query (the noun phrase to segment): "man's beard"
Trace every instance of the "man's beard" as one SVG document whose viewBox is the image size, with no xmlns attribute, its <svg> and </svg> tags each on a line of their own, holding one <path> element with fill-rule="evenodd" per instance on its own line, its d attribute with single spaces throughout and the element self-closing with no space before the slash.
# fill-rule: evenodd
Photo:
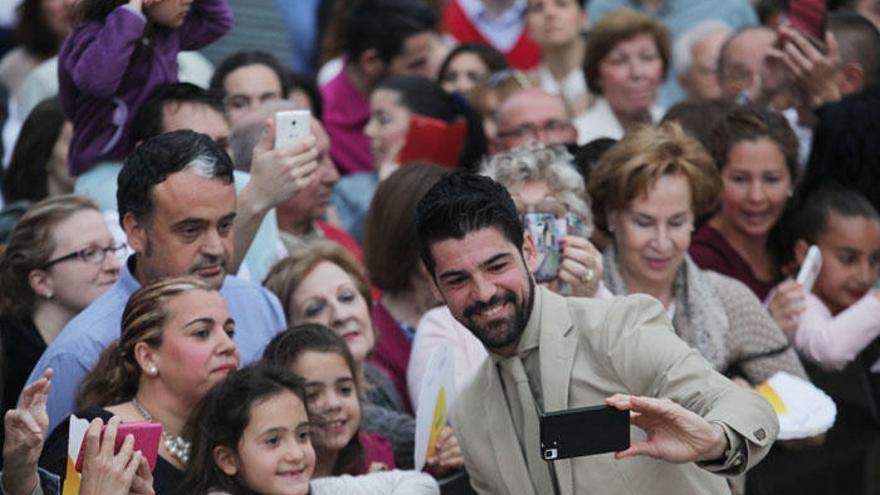
<svg viewBox="0 0 880 495">
<path fill-rule="evenodd" d="M 534 282 L 529 275 L 528 280 L 529 291 L 526 295 L 527 300 L 517 303 L 515 294 L 509 290 L 502 294 L 494 296 L 487 302 L 478 302 L 466 308 L 463 314 L 463 323 L 483 344 L 487 349 L 491 350 L 505 347 L 517 341 L 524 331 L 532 311 L 534 296 Z M 477 323 L 473 317 L 485 309 L 498 304 L 503 304 L 509 302 L 514 306 L 514 312 L 509 319 L 492 321 L 484 325 Z"/>
</svg>

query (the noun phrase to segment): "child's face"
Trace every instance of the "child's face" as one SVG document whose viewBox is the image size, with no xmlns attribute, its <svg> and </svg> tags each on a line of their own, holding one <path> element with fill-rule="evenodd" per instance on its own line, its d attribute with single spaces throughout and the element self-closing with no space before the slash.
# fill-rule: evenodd
<svg viewBox="0 0 880 495">
<path fill-rule="evenodd" d="M 144 12 L 147 17 L 156 24 L 170 28 L 176 28 L 182 25 L 190 9 L 193 0 L 154 0 L 144 7 Z"/>
<path fill-rule="evenodd" d="M 858 301 L 872 287 L 880 273 L 880 221 L 861 217 L 845 217 L 832 212 L 828 216 L 827 228 L 818 238 L 817 242 L 822 254 L 822 268 L 813 289 L 815 293 L 835 315 Z"/>
<path fill-rule="evenodd" d="M 360 422 L 360 408 L 357 389 L 352 371 L 340 354 L 333 352 L 324 352 L 308 351 L 298 357 L 291 370 L 305 380 L 307 404 L 312 426 L 312 439 L 317 450 L 337 451 L 346 446 L 353 436 L 358 433 Z"/>
<path fill-rule="evenodd" d="M 251 408 L 249 422 L 243 433 L 238 445 L 238 454 L 235 459 L 236 471 L 230 474 L 236 476 L 248 487 L 259 494 L 304 495 L 309 492 L 309 483 L 315 464 L 315 454 L 310 439 L 310 427 L 305 405 L 296 395 L 289 391 L 285 391 L 254 404 Z"/>
</svg>

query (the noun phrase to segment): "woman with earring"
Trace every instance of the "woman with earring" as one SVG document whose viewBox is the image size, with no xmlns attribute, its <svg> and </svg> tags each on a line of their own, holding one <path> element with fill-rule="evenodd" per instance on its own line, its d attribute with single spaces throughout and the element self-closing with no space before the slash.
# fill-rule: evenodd
<svg viewBox="0 0 880 495">
<path fill-rule="evenodd" d="M 32 206 L 23 216 L 12 232 L 4 250 L 0 250 L 0 328 L 5 366 L 3 381 L 3 411 L 14 408 L 27 378 L 42 353 L 70 320 L 116 282 L 120 268 L 119 257 L 126 246 L 115 243 L 102 215 L 92 201 L 81 196 L 63 195 L 44 200 Z"/>
<path fill-rule="evenodd" d="M 184 469 L 190 454 L 189 440 L 182 437 L 184 426 L 190 414 L 209 390 L 239 365 L 239 352 L 233 340 L 235 325 L 219 292 L 199 279 L 185 277 L 166 279 L 141 288 L 131 296 L 123 312 L 121 338 L 105 349 L 98 364 L 82 384 L 77 401 L 77 417 L 89 420 L 98 417 L 105 421 L 115 416 L 123 422 L 159 422 L 162 427 L 159 455 L 153 475 L 155 495 L 176 494 L 184 476 Z M 46 443 L 40 466 L 64 477 L 70 421 L 65 419 L 52 433 Z"/>
<path fill-rule="evenodd" d="M 714 272 L 701 270 L 687 254 L 695 220 L 715 209 L 722 183 L 711 158 L 695 139 L 685 134 L 678 124 L 666 123 L 657 128 L 646 127 L 633 132 L 606 152 L 592 171 L 589 188 L 596 226 L 609 234 L 611 242 L 603 255 L 603 281 L 611 292 L 618 294 L 646 293 L 658 299 L 666 308 L 678 336 L 697 350 L 719 371 L 743 379 L 753 387 L 781 370 L 806 379 L 805 371 L 785 336 L 749 288 L 737 280 Z"/>
</svg>

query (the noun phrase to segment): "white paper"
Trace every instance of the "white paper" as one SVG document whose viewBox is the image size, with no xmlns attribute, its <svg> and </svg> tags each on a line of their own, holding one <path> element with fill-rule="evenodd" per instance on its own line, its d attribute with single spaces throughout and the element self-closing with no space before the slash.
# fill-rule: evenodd
<svg viewBox="0 0 880 495">
<path fill-rule="evenodd" d="M 438 429 L 445 425 L 448 412 L 448 399 L 454 395 L 453 385 L 454 369 L 454 362 L 448 346 L 442 345 L 436 349 L 430 356 L 422 380 L 419 393 L 418 407 L 416 413 L 414 463 L 415 470 L 419 472 L 423 469 L 428 452 L 431 447 L 430 442 L 433 432 L 436 436 Z"/>
</svg>

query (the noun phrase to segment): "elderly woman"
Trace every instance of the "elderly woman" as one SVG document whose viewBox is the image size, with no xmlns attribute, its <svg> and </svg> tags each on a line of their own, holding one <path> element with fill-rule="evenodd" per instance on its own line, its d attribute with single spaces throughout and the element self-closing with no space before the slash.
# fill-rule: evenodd
<svg viewBox="0 0 880 495">
<path fill-rule="evenodd" d="M 345 340 L 354 359 L 361 371 L 366 385 L 362 416 L 364 430 L 371 433 L 381 433 L 392 442 L 396 467 L 405 469 L 413 466 L 415 419 L 406 412 L 403 400 L 394 384 L 381 369 L 366 360 L 376 346 L 377 337 L 371 316 L 373 306 L 372 295 L 363 268 L 349 252 L 337 244 L 327 241 L 319 241 L 304 247 L 275 265 L 263 284 L 277 295 L 292 326 L 308 323 L 316 323 L 329 327 Z"/>
<path fill-rule="evenodd" d="M 232 338 L 235 331 L 235 325 L 219 292 L 197 278 L 170 278 L 141 288 L 132 295 L 123 312 L 121 338 L 105 349 L 97 366 L 86 378 L 79 392 L 77 417 L 90 420 L 100 418 L 105 421 L 117 416 L 123 422 L 159 422 L 162 426 L 162 439 L 159 446 L 159 456 L 153 475 L 156 495 L 177 493 L 184 476 L 183 470 L 189 458 L 189 440 L 181 437 L 183 427 L 191 412 L 211 388 L 239 365 L 239 351 Z M 65 420 L 51 433 L 39 465 L 63 477 L 66 465 L 69 420 Z"/>
<path fill-rule="evenodd" d="M 614 294 L 646 293 L 655 297 L 667 308 L 677 334 L 698 351 L 720 372 L 743 377 L 752 385 L 762 382 L 781 369 L 805 379 L 805 371 L 785 336 L 751 291 L 741 283 L 724 275 L 699 269 L 687 254 L 695 219 L 713 209 L 718 201 L 720 181 L 711 158 L 695 139 L 685 134 L 677 124 L 666 123 L 657 128 L 646 127 L 632 133 L 608 151 L 593 170 L 589 187 L 597 227 L 609 233 L 613 240 L 604 253 L 604 282 Z"/>
<path fill-rule="evenodd" d="M 573 157 L 561 146 L 546 147 L 539 145 L 515 149 L 506 153 L 497 154 L 484 163 L 481 172 L 506 186 L 524 220 L 554 218 L 556 225 L 564 224 L 566 231 L 557 242 L 544 243 L 544 252 L 552 256 L 557 254 L 554 246 L 558 246 L 558 268 L 556 276 L 552 278 L 543 273 L 539 281 L 552 290 L 565 295 L 587 297 L 611 295 L 601 284 L 601 255 L 587 239 L 592 231 L 592 219 L 582 178 L 572 163 Z M 472 333 L 454 319 L 445 306 L 427 312 L 417 328 L 408 373 L 410 398 L 416 403 L 419 393 L 419 386 L 431 353 L 443 344 L 449 346 L 454 360 L 456 390 L 463 390 L 487 356 L 483 346 Z M 455 394 L 447 391 L 447 403 L 452 404 Z"/>
<path fill-rule="evenodd" d="M 32 206 L 15 227 L 5 248 L 0 254 L 0 332 L 4 350 L 3 411 L 14 408 L 27 378 L 42 353 L 69 321 L 116 282 L 121 266 L 118 256 L 125 246 L 115 243 L 102 215 L 92 201 L 81 196 L 65 195 L 44 200 Z"/>
<path fill-rule="evenodd" d="M 591 31 L 587 43 L 584 67 L 588 88 L 594 93 L 600 96 L 591 108 L 573 120 L 579 134 L 579 145 L 601 137 L 620 139 L 628 131 L 640 125 L 659 121 L 663 111 L 656 105 L 658 90 L 666 75 L 670 62 L 670 34 L 660 21 L 627 8 L 623 8 L 612 12 L 600 20 Z"/>
</svg>

